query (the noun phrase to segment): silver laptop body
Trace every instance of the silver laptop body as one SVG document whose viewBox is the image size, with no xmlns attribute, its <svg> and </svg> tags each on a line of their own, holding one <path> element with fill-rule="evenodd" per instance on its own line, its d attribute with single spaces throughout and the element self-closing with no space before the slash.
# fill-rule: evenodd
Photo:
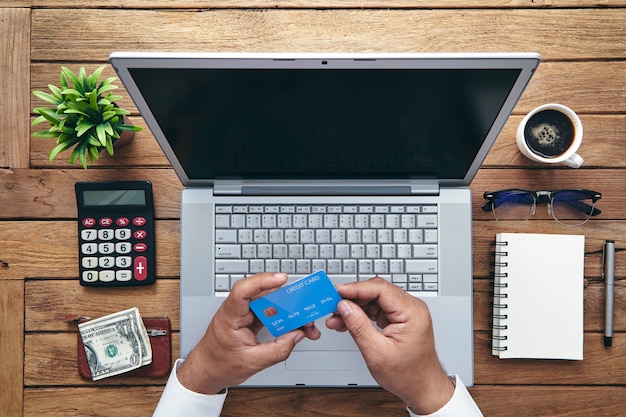
<svg viewBox="0 0 626 417">
<path fill-rule="evenodd" d="M 473 385 L 472 259 L 471 193 L 468 187 L 540 62 L 535 53 L 478 54 L 168 53 L 115 52 L 109 59 L 185 187 L 181 196 L 181 356 L 186 356 L 200 339 L 233 282 L 257 270 L 282 270 L 294 279 L 321 265 L 337 283 L 381 275 L 428 303 L 432 315 L 438 354 L 447 372 L 459 375 L 467 386 Z M 242 385 L 252 386 L 376 386 L 350 336 L 328 330 L 320 319 L 321 340 L 301 342 L 288 360 L 255 375 Z M 306 222 L 328 225 L 329 231 L 294 232 L 296 223 Z M 381 223 L 383 229 L 391 223 L 408 224 L 408 230 L 373 231 L 373 223 Z M 308 238 L 303 242 L 288 241 L 290 233 Z M 251 222 L 259 223 L 260 231 L 246 229 Z M 263 340 L 271 338 L 264 329 L 258 336 Z M 356 242 L 354 236 L 367 236 L 367 242 Z M 367 212 L 376 217 L 364 221 Z M 267 251 L 270 259 L 259 259 Z M 305 256 L 310 249 L 314 259 Z"/>
</svg>

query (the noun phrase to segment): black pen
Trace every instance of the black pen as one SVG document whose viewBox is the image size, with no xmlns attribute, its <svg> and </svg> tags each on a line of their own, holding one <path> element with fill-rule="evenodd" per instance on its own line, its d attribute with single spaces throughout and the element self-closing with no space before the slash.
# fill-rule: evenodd
<svg viewBox="0 0 626 417">
<path fill-rule="evenodd" d="M 613 326 L 614 296 L 614 283 L 615 261 L 615 244 L 613 240 L 606 240 L 603 249 L 603 274 L 605 282 L 605 329 L 604 344 L 606 348 L 612 346 Z"/>
</svg>

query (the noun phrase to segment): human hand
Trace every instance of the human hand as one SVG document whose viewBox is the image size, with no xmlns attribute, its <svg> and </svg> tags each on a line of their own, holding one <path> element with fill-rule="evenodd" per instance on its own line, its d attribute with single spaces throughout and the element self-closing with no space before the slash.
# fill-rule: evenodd
<svg viewBox="0 0 626 417">
<path fill-rule="evenodd" d="M 413 411 L 419 414 L 429 414 L 438 410 L 446 404 L 453 395 L 454 387 L 442 368 L 435 350 L 432 322 L 427 306 L 423 301 L 408 294 L 396 286 L 380 278 L 374 278 L 367 281 L 338 285 L 337 290 L 343 298 L 338 305 L 338 312 L 326 321 L 327 327 L 339 331 L 349 331 L 360 349 L 374 379 L 386 390 L 396 395 L 411 407 Z M 380 327 L 380 331 L 373 325 L 372 320 Z"/>
<path fill-rule="evenodd" d="M 283 285 L 287 280 L 287 275 L 283 273 L 261 273 L 236 282 L 228 296 L 216 313 L 208 327 L 206 333 L 178 370 L 177 376 L 182 385 L 194 392 L 206 394 L 215 394 L 228 387 L 240 384 L 254 374 L 287 358 L 297 343 L 305 337 L 315 340 L 321 336 L 319 330 L 312 324 L 282 335 L 272 341 L 260 343 L 256 335 L 263 326 L 250 309 L 249 304 L 252 300 Z"/>
</svg>

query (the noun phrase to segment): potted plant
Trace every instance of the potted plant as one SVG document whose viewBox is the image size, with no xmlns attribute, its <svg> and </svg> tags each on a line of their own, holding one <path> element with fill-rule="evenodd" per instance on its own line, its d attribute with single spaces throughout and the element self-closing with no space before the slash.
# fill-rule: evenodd
<svg viewBox="0 0 626 417">
<path fill-rule="evenodd" d="M 98 158 L 100 152 L 105 148 L 110 155 L 114 154 L 114 145 L 123 134 L 132 135 L 143 128 L 129 124 L 127 116 L 131 113 L 121 108 L 115 103 L 123 97 L 111 94 L 111 90 L 119 88 L 111 83 L 117 78 L 110 77 L 99 83 L 100 76 L 105 67 L 104 64 L 88 76 L 83 66 L 76 75 L 66 67 L 62 67 L 59 87 L 48 84 L 51 94 L 39 91 L 33 91 L 34 96 L 54 106 L 55 107 L 37 107 L 32 111 L 39 115 L 32 123 L 33 126 L 45 121 L 50 123 L 50 129 L 34 132 L 33 136 L 40 138 L 55 138 L 57 144 L 50 152 L 49 161 L 53 160 L 60 152 L 68 150 L 73 147 L 70 157 L 71 165 L 78 159 L 83 167 L 87 169 L 87 157 L 92 163 Z"/>
</svg>

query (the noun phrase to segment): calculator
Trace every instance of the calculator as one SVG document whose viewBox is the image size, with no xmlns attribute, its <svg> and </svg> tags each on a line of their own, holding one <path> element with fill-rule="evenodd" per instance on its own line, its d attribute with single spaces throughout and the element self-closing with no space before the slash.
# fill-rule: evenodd
<svg viewBox="0 0 626 417">
<path fill-rule="evenodd" d="M 118 181 L 114 182 L 79 182 L 75 184 L 78 212 L 79 279 L 82 286 L 116 287 L 123 286 L 148 285 L 155 283 L 155 236 L 153 196 L 151 183 L 147 181 Z"/>
</svg>

